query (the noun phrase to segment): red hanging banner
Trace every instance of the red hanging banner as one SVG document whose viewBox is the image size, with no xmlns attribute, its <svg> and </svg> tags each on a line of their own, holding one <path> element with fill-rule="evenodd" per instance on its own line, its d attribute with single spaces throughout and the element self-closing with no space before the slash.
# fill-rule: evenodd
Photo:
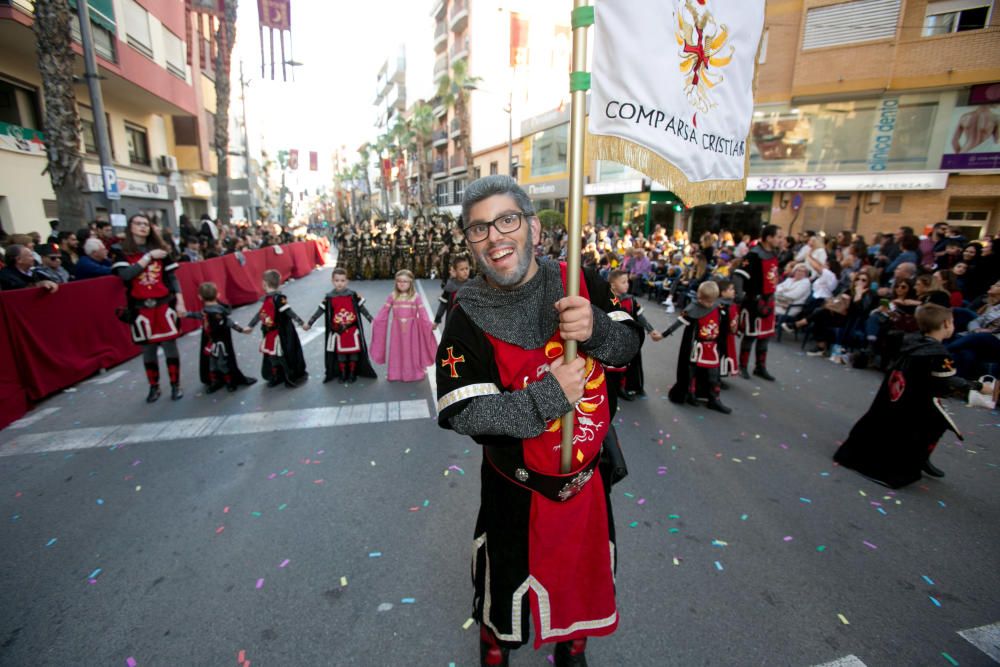
<svg viewBox="0 0 1000 667">
<path fill-rule="evenodd" d="M 290 0 L 258 0 L 259 21 L 261 26 L 284 31 L 290 30 Z"/>
</svg>

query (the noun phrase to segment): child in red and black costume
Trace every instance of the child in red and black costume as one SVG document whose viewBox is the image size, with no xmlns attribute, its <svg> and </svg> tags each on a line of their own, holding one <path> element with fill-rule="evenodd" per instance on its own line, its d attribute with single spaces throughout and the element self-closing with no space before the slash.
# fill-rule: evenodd
<svg viewBox="0 0 1000 667">
<path fill-rule="evenodd" d="M 737 337 L 739 327 L 740 307 L 735 301 L 736 291 L 733 282 L 729 280 L 719 280 L 717 283 L 720 295 L 718 303 L 724 322 L 728 326 L 724 327 L 726 332 L 720 367 L 721 385 L 722 389 L 729 389 L 723 378 L 739 375 L 739 363 Z"/>
<path fill-rule="evenodd" d="M 672 402 L 696 405 L 698 396 L 707 396 L 709 408 L 729 415 L 733 410 L 723 404 L 720 397 L 721 389 L 721 377 L 720 373 L 727 344 L 728 319 L 719 306 L 719 286 L 713 281 L 707 281 L 699 285 L 696 301 L 688 305 L 674 324 L 662 333 L 654 332 L 651 337 L 658 341 L 670 335 L 680 327 L 685 327 L 678 358 L 676 383 L 670 390 L 668 396 Z"/>
<path fill-rule="evenodd" d="M 621 311 L 626 313 L 641 326 L 648 333 L 654 333 L 654 328 L 646 319 L 643 314 L 643 309 L 634 296 L 628 295 L 629 283 L 629 272 L 620 270 L 613 270 L 609 275 L 609 284 L 611 292 L 611 302 L 612 310 L 608 313 L 614 319 L 614 311 Z M 644 377 L 640 350 L 623 369 L 607 368 L 618 380 L 609 382 L 609 386 L 617 391 L 619 397 L 630 402 L 637 396 L 644 396 Z"/>
<path fill-rule="evenodd" d="M 378 377 L 371 365 L 363 327 L 362 316 L 371 323 L 373 318 L 365 306 L 365 299 L 348 287 L 348 278 L 346 270 L 338 267 L 332 273 L 333 290 L 328 293 L 303 329 L 308 330 L 320 317 L 324 317 L 326 326 L 325 341 L 325 369 L 324 384 L 338 379 L 345 385 L 356 381 L 358 376 L 373 378 Z"/>
<path fill-rule="evenodd" d="M 241 386 L 249 386 L 256 383 L 257 379 L 246 377 L 238 367 L 232 337 L 233 330 L 246 334 L 252 331 L 237 324 L 230 319 L 231 307 L 218 301 L 218 289 L 214 282 L 204 282 L 199 287 L 199 295 L 203 304 L 202 310 L 187 312 L 186 317 L 199 320 L 202 324 L 199 371 L 201 382 L 207 386 L 205 393 L 210 395 L 225 386 L 229 392 L 234 392 Z"/>
<path fill-rule="evenodd" d="M 263 282 L 265 294 L 261 301 L 261 308 L 248 324 L 248 329 L 252 330 L 260 321 L 263 337 L 259 348 L 263 356 L 262 363 L 262 375 L 269 388 L 282 383 L 289 387 L 296 387 L 307 375 L 306 366 L 301 345 L 294 324 L 301 326 L 305 323 L 292 309 L 285 296 L 280 292 L 281 276 L 277 270 L 266 270 L 263 275 Z"/>
</svg>

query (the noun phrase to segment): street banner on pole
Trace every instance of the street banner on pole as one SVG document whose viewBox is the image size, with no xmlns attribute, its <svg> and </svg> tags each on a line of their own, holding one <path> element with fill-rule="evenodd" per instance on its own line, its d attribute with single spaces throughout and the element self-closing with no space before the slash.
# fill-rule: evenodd
<svg viewBox="0 0 1000 667">
<path fill-rule="evenodd" d="M 318 151 L 309 151 L 309 167 L 310 171 L 318 171 Z"/>
<path fill-rule="evenodd" d="M 749 160 L 748 141 L 753 111 L 755 64 L 764 21 L 765 0 L 647 0 L 628 2 L 601 2 L 596 5 L 588 150 L 591 159 L 611 160 L 630 166 L 665 185 L 690 206 L 721 201 L 741 201 L 744 197 Z"/>
<path fill-rule="evenodd" d="M 289 169 L 293 170 L 297 170 L 299 165 L 299 153 L 298 149 L 290 149 L 288 156 L 288 165 Z"/>
<path fill-rule="evenodd" d="M 528 19 L 517 12 L 512 11 L 510 14 L 510 67 L 514 67 L 523 66 L 528 64 L 528 38 L 529 24 Z"/>
</svg>

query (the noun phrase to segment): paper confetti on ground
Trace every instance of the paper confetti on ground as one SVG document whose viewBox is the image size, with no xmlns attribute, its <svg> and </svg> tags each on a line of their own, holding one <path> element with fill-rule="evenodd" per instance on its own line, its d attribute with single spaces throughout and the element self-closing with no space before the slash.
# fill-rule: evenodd
<svg viewBox="0 0 1000 667">
<path fill-rule="evenodd" d="M 839 619 L 844 625 L 848 625 L 850 624 L 848 620 L 843 614 L 839 613 L 837 615 Z"/>
<path fill-rule="evenodd" d="M 941 655 L 951 664 L 956 667 L 959 665 L 959 662 L 956 660 L 946 652 L 942 652 Z"/>
<path fill-rule="evenodd" d="M 256 581 L 256 586 L 255 584 L 256 589 L 261 589 L 263 586 L 264 582 L 264 578 L 261 578 Z"/>
<path fill-rule="evenodd" d="M 867 541 L 863 541 L 863 544 L 869 548 L 874 550 L 879 548 L 877 546 Z"/>
<path fill-rule="evenodd" d="M 134 657 L 129 656 L 126 660 L 126 663 L 127 667 L 136 667 L 137 663 L 137 662 Z"/>
<path fill-rule="evenodd" d="M 342 576 L 340 579 L 340 583 L 341 587 L 345 587 L 348 585 L 348 581 L 346 576 Z"/>
<path fill-rule="evenodd" d="M 473 625 L 474 621 L 474 619 L 470 617 L 463 623 L 462 628 L 463 630 L 467 630 Z"/>
</svg>

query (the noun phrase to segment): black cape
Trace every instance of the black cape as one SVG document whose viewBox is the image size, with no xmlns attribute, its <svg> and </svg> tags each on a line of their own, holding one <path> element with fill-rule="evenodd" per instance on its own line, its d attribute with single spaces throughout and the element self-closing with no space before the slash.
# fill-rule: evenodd
<svg viewBox="0 0 1000 667">
<path fill-rule="evenodd" d="M 221 303 L 216 306 L 206 306 L 202 312 L 203 323 L 201 336 L 199 370 L 200 381 L 204 384 L 211 384 L 209 368 L 210 354 L 205 351 L 214 343 L 223 343 L 230 368 L 231 385 L 245 385 L 254 384 L 241 371 L 238 366 L 236 353 L 233 345 L 231 323 L 229 316 L 231 312 L 231 307 Z"/>
<path fill-rule="evenodd" d="M 294 384 L 308 375 L 303 352 L 294 321 L 287 309 L 283 312 L 281 308 L 287 305 L 287 298 L 282 293 L 278 292 L 264 297 L 274 300 L 275 314 L 275 320 L 278 330 L 282 353 L 282 357 L 270 357 L 271 360 L 278 360 L 283 365 L 285 373 L 285 380 Z M 264 380 L 268 381 L 272 379 L 268 372 L 268 355 L 264 355 L 261 374 Z"/>
<path fill-rule="evenodd" d="M 607 280 L 601 277 L 598 271 L 592 267 L 583 267 L 582 271 L 584 280 L 592 305 L 609 314 L 615 311 L 626 312 L 631 318 L 633 314 L 629 313 L 618 304 L 613 301 L 614 295 Z M 638 360 L 639 388 L 642 389 L 641 347 L 645 341 L 645 333 L 640 324 L 633 319 L 627 319 L 625 323 L 640 333 L 639 340 L 639 347 L 635 356 L 626 369 L 626 388 L 629 388 L 629 380 L 628 369 Z M 610 414 L 612 418 L 616 415 L 619 397 L 617 390 L 612 390 L 609 382 L 608 398 Z"/>
<path fill-rule="evenodd" d="M 920 479 L 923 465 L 944 433 L 950 429 L 961 439 L 960 432 L 937 398 L 951 391 L 950 380 L 956 376 L 952 361 L 941 343 L 929 337 L 915 336 L 907 339 L 902 355 L 891 367 L 870 408 L 853 427 L 847 440 L 842 444 L 833 457 L 838 463 L 893 488 L 902 487 Z"/>
<path fill-rule="evenodd" d="M 361 346 L 355 372 L 358 377 L 378 378 L 370 362 L 367 342 L 360 308 L 364 300 L 356 293 L 349 289 L 337 296 L 345 296 L 347 292 L 351 295 L 354 313 L 359 331 L 359 337 Z M 341 375 L 337 358 L 337 353 L 326 350 L 326 342 L 333 331 L 333 314 L 328 306 L 329 300 L 336 294 L 331 291 L 326 294 L 323 301 L 325 329 L 324 342 L 326 378 L 341 379 Z"/>
<path fill-rule="evenodd" d="M 692 372 L 692 365 L 690 361 L 697 321 L 713 310 L 695 301 L 690 304 L 682 311 L 681 315 L 688 324 L 684 325 L 680 346 L 678 352 L 678 357 L 675 383 L 668 392 L 668 398 L 671 402 L 679 404 L 684 402 L 689 389 Z M 725 335 L 728 331 L 728 317 L 725 322 L 720 322 L 719 346 L 724 346 L 726 342 Z"/>
</svg>

